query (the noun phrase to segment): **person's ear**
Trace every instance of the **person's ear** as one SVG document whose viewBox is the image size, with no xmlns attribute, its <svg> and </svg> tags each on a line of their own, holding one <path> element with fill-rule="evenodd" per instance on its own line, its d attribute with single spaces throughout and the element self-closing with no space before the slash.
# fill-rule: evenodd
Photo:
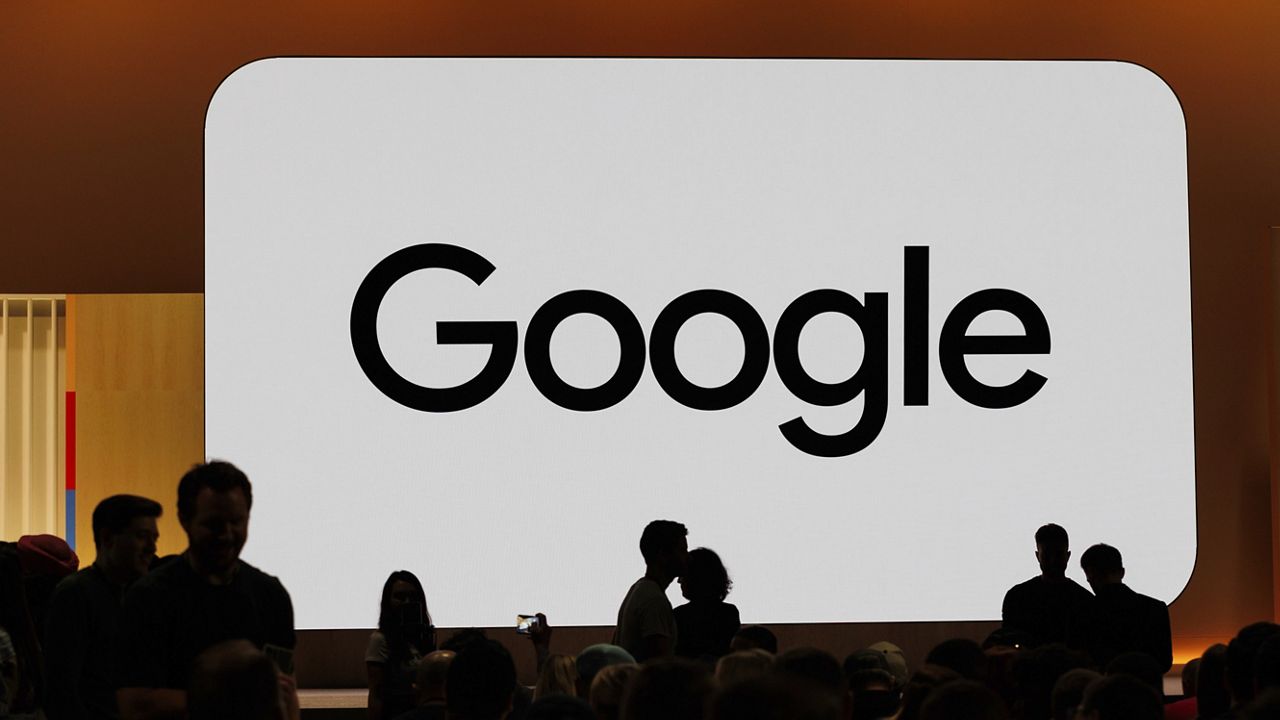
<svg viewBox="0 0 1280 720">
<path fill-rule="evenodd" d="M 1122 566 L 1118 572 L 1118 579 L 1122 581 L 1124 579 L 1125 575 L 1125 570 Z"/>
<path fill-rule="evenodd" d="M 1072 552 L 1068 550 L 1066 553 L 1066 558 L 1069 564 L 1069 561 L 1071 557 Z"/>
</svg>

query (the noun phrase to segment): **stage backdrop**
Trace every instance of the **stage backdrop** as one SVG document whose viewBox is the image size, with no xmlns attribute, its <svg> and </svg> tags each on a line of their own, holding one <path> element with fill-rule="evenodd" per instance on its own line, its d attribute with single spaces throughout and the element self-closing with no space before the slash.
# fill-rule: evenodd
<svg viewBox="0 0 1280 720">
<path fill-rule="evenodd" d="M 293 595 L 300 628 L 357 627 L 368 621 L 368 593 L 392 567 L 410 567 L 431 579 L 431 611 L 443 625 L 504 625 L 518 612 L 543 611 L 567 625 L 611 625 L 621 593 L 643 570 L 636 540 L 651 518 L 686 522 L 690 544 L 719 550 L 737 580 L 733 599 L 766 624 L 998 619 L 1003 591 L 1034 572 L 1030 536 L 1044 522 L 1065 524 L 1078 552 L 1098 541 L 1123 548 L 1134 588 L 1171 602 L 1190 578 L 1196 543 L 1185 119 L 1174 92 L 1154 73 L 1130 63 L 798 60 L 442 59 L 265 59 L 231 74 L 212 99 L 206 121 L 206 454 L 234 459 L 256 480 L 251 560 L 278 573 Z"/>
</svg>

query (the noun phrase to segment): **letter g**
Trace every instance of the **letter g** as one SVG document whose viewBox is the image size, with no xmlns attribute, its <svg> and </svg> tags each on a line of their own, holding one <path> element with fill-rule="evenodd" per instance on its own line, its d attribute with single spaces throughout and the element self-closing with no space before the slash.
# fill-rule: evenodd
<svg viewBox="0 0 1280 720">
<path fill-rule="evenodd" d="M 352 304 L 350 323 L 352 346 L 358 363 L 373 385 L 391 399 L 407 407 L 426 412 L 453 412 L 473 407 L 493 395 L 509 377 L 514 365 L 518 341 L 517 327 L 515 321 L 441 321 L 437 323 L 437 343 L 442 344 L 487 344 L 491 346 L 491 354 L 483 369 L 472 379 L 451 388 L 432 388 L 419 385 L 403 377 L 391 367 L 382 351 L 377 334 L 377 321 L 381 303 L 389 289 L 402 278 L 415 271 L 435 268 L 456 271 L 480 286 L 496 268 L 479 254 L 461 247 L 447 244 L 419 244 L 396 251 L 374 266 L 359 286 Z"/>
</svg>

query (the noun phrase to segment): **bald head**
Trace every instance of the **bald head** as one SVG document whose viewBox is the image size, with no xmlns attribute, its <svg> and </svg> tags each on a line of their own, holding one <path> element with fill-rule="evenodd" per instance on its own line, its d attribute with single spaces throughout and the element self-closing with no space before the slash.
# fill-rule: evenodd
<svg viewBox="0 0 1280 720">
<path fill-rule="evenodd" d="M 454 652 L 446 650 L 439 650 L 430 653 L 421 660 L 418 666 L 414 682 L 416 702 L 419 706 L 428 702 L 445 700 L 445 693 L 446 683 L 449 667 L 455 656 Z"/>
<path fill-rule="evenodd" d="M 276 667 L 268 657 L 246 640 L 231 640 L 211 647 L 200 654 L 193 664 L 188 691 L 188 717 L 192 720 L 214 720 L 233 717 L 248 720 L 284 720 L 285 714 Z"/>
</svg>

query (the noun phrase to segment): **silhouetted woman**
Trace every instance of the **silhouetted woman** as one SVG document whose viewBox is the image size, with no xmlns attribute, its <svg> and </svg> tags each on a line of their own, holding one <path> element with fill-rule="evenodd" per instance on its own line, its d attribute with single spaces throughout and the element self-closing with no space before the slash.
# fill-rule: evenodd
<svg viewBox="0 0 1280 720">
<path fill-rule="evenodd" d="M 382 591 L 378 629 L 371 634 L 366 655 L 369 688 L 368 707 L 370 720 L 388 720 L 413 708 L 412 682 L 416 666 L 421 658 L 435 649 L 434 632 L 421 583 L 413 573 L 398 569 L 387 578 Z"/>
<path fill-rule="evenodd" d="M 741 626 L 737 606 L 723 602 L 733 585 L 718 555 L 708 548 L 697 548 L 688 553 L 687 568 L 678 581 L 683 595 L 689 602 L 674 609 L 677 631 L 676 654 L 683 657 L 713 661 L 728 653 L 731 639 Z"/>
</svg>

